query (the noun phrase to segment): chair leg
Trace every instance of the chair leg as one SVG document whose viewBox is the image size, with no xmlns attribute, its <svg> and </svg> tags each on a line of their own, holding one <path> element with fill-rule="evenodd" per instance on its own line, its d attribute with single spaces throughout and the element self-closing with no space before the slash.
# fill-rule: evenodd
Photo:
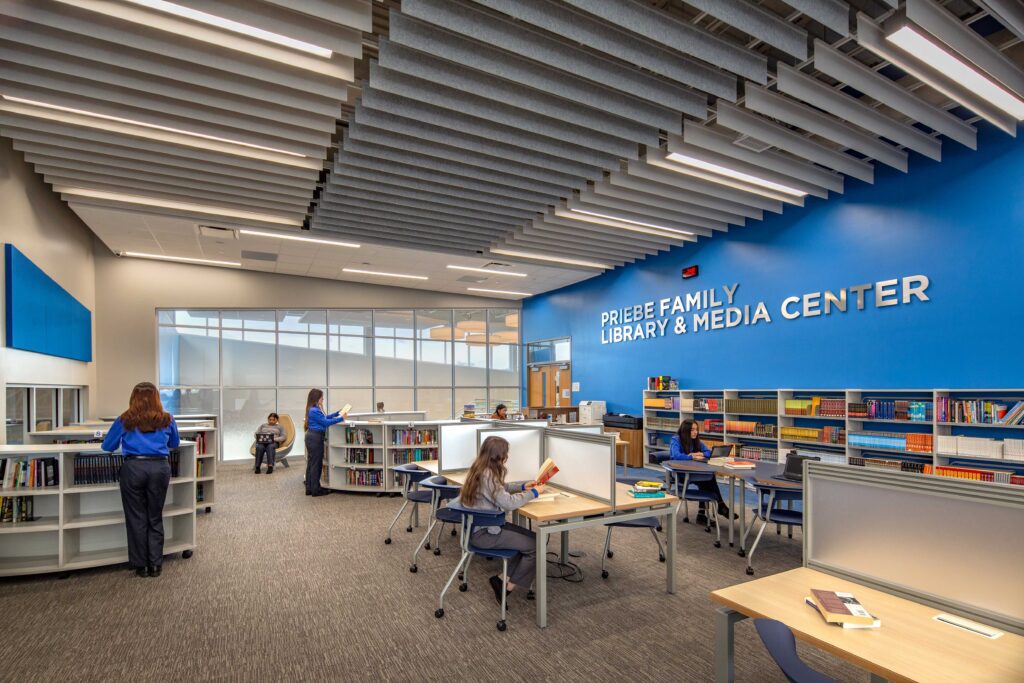
<svg viewBox="0 0 1024 683">
<path fill-rule="evenodd" d="M 406 531 L 411 533 L 413 529 L 413 519 L 418 509 L 418 503 L 413 503 L 411 507 Z"/>
<path fill-rule="evenodd" d="M 683 523 L 689 523 L 689 508 L 688 501 L 683 497 L 684 514 Z"/>
<path fill-rule="evenodd" d="M 438 527 L 438 531 L 434 543 L 434 549 L 433 551 L 435 556 L 441 555 L 440 542 L 444 529 L 446 522 L 442 522 Z"/>
<path fill-rule="evenodd" d="M 606 579 L 609 575 L 606 566 L 606 560 L 614 555 L 610 548 L 610 545 L 613 527 L 609 525 L 607 529 L 606 539 L 601 560 L 601 576 Z"/>
<path fill-rule="evenodd" d="M 713 515 L 710 511 L 711 506 L 709 503 L 709 519 L 713 516 L 716 534 L 716 539 L 713 545 L 717 548 L 721 548 L 721 535 L 720 520 L 716 510 Z M 731 520 L 729 522 L 731 525 Z M 730 512 L 731 515 L 731 509 Z"/>
<path fill-rule="evenodd" d="M 664 562 L 666 561 L 666 559 L 661 540 L 657 533 L 652 527 L 650 530 L 656 542 L 658 547 L 659 561 Z"/>
<path fill-rule="evenodd" d="M 765 530 L 770 523 L 770 515 L 774 502 L 774 491 L 769 494 L 768 504 L 766 508 L 762 526 L 753 544 L 747 552 L 747 565 L 746 574 L 753 575 L 754 571 L 752 565 L 752 556 Z"/>
<path fill-rule="evenodd" d="M 429 540 L 430 535 L 437 522 L 433 517 L 432 517 L 425 534 L 424 535 L 415 549 L 412 555 L 412 562 L 410 567 L 411 569 L 417 566 L 418 553 L 424 546 L 428 548 L 430 547 Z"/>
<path fill-rule="evenodd" d="M 502 597 L 501 604 L 500 619 L 497 624 L 497 629 L 500 631 L 505 631 L 507 626 L 506 623 L 507 595 L 508 558 L 502 558 L 503 571 L 502 574 Z"/>
<path fill-rule="evenodd" d="M 440 618 L 444 616 L 444 598 L 451 585 L 460 571 L 463 565 L 467 563 L 468 559 L 471 555 L 468 551 L 463 551 L 463 554 L 460 560 L 457 564 L 440 594 L 439 599 L 439 606 L 435 613 L 435 617 Z"/>
<path fill-rule="evenodd" d="M 391 532 L 393 528 L 403 513 L 405 509 L 409 504 L 409 500 L 405 500 L 391 523 L 388 528 L 385 541 L 386 545 L 391 543 Z"/>
<path fill-rule="evenodd" d="M 472 553 L 466 561 L 462 571 L 459 576 L 461 583 L 460 587 L 460 591 L 468 590 L 469 569 L 472 559 Z M 462 587 L 465 586 L 465 589 Z"/>
</svg>

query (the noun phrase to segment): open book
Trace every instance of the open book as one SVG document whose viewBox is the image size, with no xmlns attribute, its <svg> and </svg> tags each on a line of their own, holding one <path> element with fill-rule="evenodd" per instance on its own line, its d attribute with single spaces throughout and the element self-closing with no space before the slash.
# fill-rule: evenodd
<svg viewBox="0 0 1024 683">
<path fill-rule="evenodd" d="M 343 416 L 347 416 L 352 407 L 351 404 L 345 404 L 345 406 L 338 412 Z"/>
<path fill-rule="evenodd" d="M 537 485 L 545 485 L 559 470 L 552 459 L 549 457 L 544 462 L 541 467 L 535 480 Z"/>
</svg>

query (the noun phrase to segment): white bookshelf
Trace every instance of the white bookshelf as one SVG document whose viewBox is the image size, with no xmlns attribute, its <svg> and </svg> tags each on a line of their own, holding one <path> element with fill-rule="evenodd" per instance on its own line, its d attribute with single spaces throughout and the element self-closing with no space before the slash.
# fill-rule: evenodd
<svg viewBox="0 0 1024 683">
<path fill-rule="evenodd" d="M 0 446 L 0 459 L 9 461 L 55 459 L 57 485 L 38 488 L 0 488 L 1 497 L 32 497 L 34 521 L 0 522 L 0 577 L 66 571 L 128 562 L 126 528 L 118 483 L 75 483 L 75 456 L 105 455 L 99 444 L 38 443 L 38 444 Z M 183 440 L 179 447 L 178 476 L 172 476 L 164 509 L 165 555 L 181 552 L 184 557 L 189 557 L 196 546 L 195 468 L 196 464 L 195 443 Z"/>
<path fill-rule="evenodd" d="M 328 479 L 323 485 L 336 490 L 384 493 L 396 493 L 401 491 L 402 487 L 394 472 L 395 467 L 405 463 L 437 459 L 439 446 L 438 439 L 440 425 L 454 422 L 450 420 L 432 421 L 389 420 L 385 421 L 350 421 L 330 426 L 328 433 Z M 372 443 L 348 443 L 346 436 L 352 430 L 372 434 Z M 357 483 L 352 479 L 369 478 L 376 483 Z M 371 454 L 373 462 L 357 462 L 368 458 Z"/>
</svg>

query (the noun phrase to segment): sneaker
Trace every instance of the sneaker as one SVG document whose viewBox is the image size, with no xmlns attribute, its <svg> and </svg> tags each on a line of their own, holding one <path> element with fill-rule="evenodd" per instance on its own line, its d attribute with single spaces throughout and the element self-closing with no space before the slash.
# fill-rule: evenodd
<svg viewBox="0 0 1024 683">
<path fill-rule="evenodd" d="M 491 586 L 498 604 L 501 605 L 502 601 L 502 581 L 498 576 L 493 576 L 488 580 Z M 506 599 L 506 610 L 508 607 L 508 602 Z"/>
<path fill-rule="evenodd" d="M 148 572 L 148 577 L 159 577 L 161 574 L 161 566 L 156 566 L 154 567 L 149 567 Z"/>
<path fill-rule="evenodd" d="M 145 567 L 135 568 L 136 575 L 140 577 L 148 577 L 148 568 Z"/>
<path fill-rule="evenodd" d="M 738 519 L 738 514 L 730 513 L 729 507 L 723 503 L 719 503 L 717 511 L 718 515 L 729 519 L 731 514 L 731 519 Z"/>
<path fill-rule="evenodd" d="M 261 471 L 260 467 L 256 467 L 254 470 L 255 475 L 256 474 L 259 474 Z"/>
<path fill-rule="evenodd" d="M 274 468 L 273 467 L 270 467 L 266 470 L 266 474 L 268 474 L 272 473 Z"/>
<path fill-rule="evenodd" d="M 702 511 L 697 514 L 695 519 L 695 523 L 699 525 L 702 524 L 706 524 L 708 520 L 707 515 Z"/>
</svg>

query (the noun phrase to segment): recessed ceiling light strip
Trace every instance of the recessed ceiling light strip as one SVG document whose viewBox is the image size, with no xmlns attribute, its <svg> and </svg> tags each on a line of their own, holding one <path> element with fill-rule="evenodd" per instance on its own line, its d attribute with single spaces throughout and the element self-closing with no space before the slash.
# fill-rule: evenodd
<svg viewBox="0 0 1024 683">
<path fill-rule="evenodd" d="M 525 297 L 532 296 L 532 294 L 523 292 L 478 288 L 468 287 L 466 290 L 476 292 L 504 295 L 515 296 L 521 296 Z"/>
<path fill-rule="evenodd" d="M 407 274 L 383 272 L 349 268 L 342 268 L 343 272 L 356 274 L 360 274 L 384 277 L 398 278 L 403 279 L 426 280 L 430 279 L 426 276 L 423 276 Z"/>
<path fill-rule="evenodd" d="M 454 265 L 447 265 L 448 269 L 483 273 L 489 275 L 495 275 L 517 277 L 528 277 L 528 274 L 508 271 L 502 271 L 483 268 Z"/>
<path fill-rule="evenodd" d="M 295 226 L 302 226 L 301 220 L 267 214 L 263 214 L 207 205 L 150 197 L 133 195 L 74 187 L 54 185 L 53 190 L 59 194 L 145 206 L 227 217 L 236 219 Z"/>
<path fill-rule="evenodd" d="M 711 162 L 706 161 L 690 155 L 678 152 L 670 152 L 666 157 L 669 161 L 694 168 L 749 184 L 755 185 L 796 197 L 804 197 L 809 193 L 782 184 Z"/>
<path fill-rule="evenodd" d="M 171 256 L 127 251 L 117 252 L 119 256 L 157 260 L 219 266 L 236 267 L 242 267 L 239 262 L 217 260 L 197 258 Z"/>
<path fill-rule="evenodd" d="M 556 209 L 556 214 L 567 218 L 571 218 L 575 220 L 587 220 L 591 218 L 603 219 L 611 224 L 619 223 L 654 229 L 663 233 L 667 233 L 678 238 L 682 236 L 694 236 L 694 232 L 633 220 L 628 218 L 581 209 L 571 207 L 565 212 L 561 212 Z"/>
<path fill-rule="evenodd" d="M 262 231 L 247 229 L 240 229 L 238 232 L 245 235 L 265 237 L 293 241 L 319 244 L 351 248 L 360 248 L 361 245 L 354 243 L 318 238 L 308 237 L 281 232 Z"/>
<path fill-rule="evenodd" d="M 502 249 L 495 249 L 491 248 L 490 253 L 508 256 L 545 261 L 556 263 L 608 270 L 614 267 L 607 264 L 537 253 Z"/>
</svg>

